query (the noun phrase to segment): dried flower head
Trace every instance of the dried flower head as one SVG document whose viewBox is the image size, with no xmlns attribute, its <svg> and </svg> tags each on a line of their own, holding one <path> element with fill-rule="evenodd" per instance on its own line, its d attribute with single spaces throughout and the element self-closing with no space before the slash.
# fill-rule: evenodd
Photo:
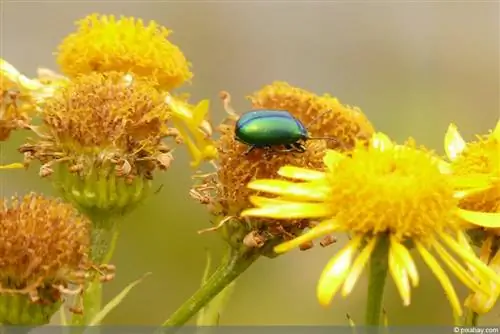
<svg viewBox="0 0 500 334">
<path fill-rule="evenodd" d="M 152 21 L 146 26 L 142 20 L 131 17 L 121 17 L 117 19 L 113 16 L 92 14 L 77 22 L 78 30 L 66 37 L 60 45 L 57 60 L 65 74 L 72 77 L 81 74 L 87 74 L 93 72 L 105 72 L 109 71 L 128 72 L 132 73 L 136 76 L 150 77 L 156 79 L 158 85 L 165 90 L 170 90 L 179 86 L 192 77 L 189 63 L 179 48 L 166 39 L 172 32 Z"/>
<path fill-rule="evenodd" d="M 285 82 L 278 81 L 264 87 L 249 97 L 255 109 L 263 108 L 270 109 L 280 109 L 288 111 L 303 122 L 307 127 L 311 135 L 315 137 L 322 137 L 326 136 L 335 138 L 337 141 L 328 141 L 328 148 L 343 151 L 347 151 L 353 148 L 356 141 L 365 141 L 370 138 L 374 131 L 373 126 L 359 108 L 342 105 L 339 100 L 327 94 L 320 96 L 300 88 L 295 87 Z"/>
<path fill-rule="evenodd" d="M 249 196 L 251 192 L 246 188 L 246 184 L 256 178 L 275 178 L 280 167 L 287 164 L 292 164 L 306 168 L 322 170 L 323 166 L 323 159 L 327 144 L 323 141 L 308 141 L 304 144 L 306 149 L 304 153 L 286 152 L 270 149 L 256 149 L 247 154 L 248 146 L 235 139 L 235 126 L 234 121 L 219 127 L 221 135 L 216 144 L 218 150 L 217 161 L 217 172 L 201 177 L 202 182 L 194 187 L 191 194 L 202 203 L 209 206 L 209 210 L 215 218 L 214 223 L 215 227 L 207 230 L 220 229 L 225 239 L 234 247 L 242 247 L 261 248 L 265 245 L 269 245 L 279 240 L 286 240 L 293 238 L 305 228 L 311 227 L 315 223 L 307 219 L 299 219 L 292 224 L 288 222 L 284 224 L 277 219 L 265 219 L 239 218 L 240 213 L 245 209 L 250 207 Z M 224 92 L 222 97 L 228 112 L 234 116 L 234 112 L 230 106 L 230 95 Z M 304 249 L 312 247 L 311 243 L 303 244 Z M 271 249 L 266 256 L 275 256 Z M 324 245 L 328 243 L 325 238 Z"/>
<path fill-rule="evenodd" d="M 106 72 L 79 76 L 66 86 L 60 88 L 46 103 L 43 115 L 43 126 L 35 130 L 39 137 L 20 147 L 20 151 L 25 154 L 26 163 L 36 159 L 43 164 L 40 170 L 40 176 L 48 176 L 53 174 L 56 167 L 55 181 L 65 198 L 77 204 L 79 208 L 88 214 L 114 215 L 126 212 L 140 202 L 149 188 L 149 181 L 156 169 L 165 170 L 170 166 L 173 158 L 169 148 L 161 140 L 176 133 L 165 125 L 169 118 L 169 112 L 163 98 L 149 80 L 115 72 Z"/>
<path fill-rule="evenodd" d="M 472 241 L 481 248 L 481 260 L 487 264 L 500 275 L 500 153 L 500 120 L 493 131 L 488 135 L 479 135 L 475 141 L 466 143 L 458 131 L 457 127 L 451 123 L 445 137 L 445 149 L 448 157 L 451 161 L 450 169 L 454 175 L 465 176 L 484 175 L 491 178 L 491 183 L 479 188 L 469 187 L 463 190 L 459 207 L 480 214 L 489 214 L 490 218 L 486 224 L 473 224 L 469 231 Z M 466 305 L 477 313 L 481 314 L 490 311 L 500 296 L 500 284 L 492 282 L 490 287 L 494 293 L 489 295 L 479 292 L 473 294 L 466 300 Z"/>
<path fill-rule="evenodd" d="M 412 243 L 443 286 L 455 314 L 460 315 L 462 311 L 458 297 L 447 275 L 430 251 L 434 250 L 450 270 L 471 289 L 488 293 L 487 287 L 490 281 L 500 283 L 500 278 L 475 256 L 462 231 L 454 188 L 455 181 L 441 172 L 438 158 L 425 149 L 417 148 L 412 141 L 402 145 L 396 145 L 385 135 L 378 133 L 373 136 L 369 148 L 358 144 L 349 157 L 332 150 L 327 153 L 324 161 L 327 168 L 326 172 L 289 166 L 282 167 L 278 173 L 282 176 L 294 179 L 296 182 L 271 179 L 253 181 L 247 186 L 253 190 L 279 196 L 273 197 L 252 196 L 251 200 L 255 207 L 244 211 L 242 217 L 258 217 L 295 220 L 300 219 L 323 219 L 321 223 L 303 235 L 276 247 L 274 251 L 281 253 L 321 236 L 338 231 L 352 233 L 352 239 L 326 266 L 319 280 L 317 294 L 321 304 L 328 305 L 340 287 L 344 296 L 351 292 L 363 269 L 378 245 L 387 241 L 389 269 L 405 305 L 410 305 L 411 286 L 416 287 L 419 282 L 418 272 L 406 244 Z M 471 268 L 482 273 L 481 285 L 451 256 L 445 245 Z M 362 248 L 358 257 L 354 260 L 358 247 Z"/>
<path fill-rule="evenodd" d="M 47 323 L 60 306 L 63 295 L 71 292 L 80 293 L 80 288 L 75 291 L 69 291 L 69 284 L 82 285 L 86 272 L 91 267 L 88 260 L 89 242 L 89 221 L 79 215 L 71 205 L 35 194 L 30 194 L 23 197 L 14 197 L 10 200 L 0 199 L 0 321 L 3 324 L 36 325 Z"/>
</svg>

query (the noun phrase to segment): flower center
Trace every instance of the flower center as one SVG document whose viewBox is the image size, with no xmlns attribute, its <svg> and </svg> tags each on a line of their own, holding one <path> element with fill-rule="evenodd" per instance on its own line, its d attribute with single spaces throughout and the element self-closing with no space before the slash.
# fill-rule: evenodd
<svg viewBox="0 0 500 334">
<path fill-rule="evenodd" d="M 384 151 L 371 149 L 357 149 L 351 158 L 344 159 L 337 166 L 331 177 L 332 190 L 331 199 L 337 215 L 338 221 L 344 224 L 346 230 L 364 233 L 378 233 L 389 232 L 401 238 L 423 238 L 437 231 L 452 227 L 453 218 L 452 214 L 456 201 L 453 197 L 453 189 L 447 180 L 446 176 L 441 174 L 436 164 L 429 153 L 408 147 L 402 146 Z"/>
</svg>

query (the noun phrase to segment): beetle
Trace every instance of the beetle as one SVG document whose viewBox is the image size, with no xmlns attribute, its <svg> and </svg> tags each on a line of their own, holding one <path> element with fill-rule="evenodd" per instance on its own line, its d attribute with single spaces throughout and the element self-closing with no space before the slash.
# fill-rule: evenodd
<svg viewBox="0 0 500 334">
<path fill-rule="evenodd" d="M 296 152 L 303 153 L 306 149 L 303 143 L 308 140 L 317 139 L 335 139 L 331 138 L 315 137 L 310 137 L 306 128 L 303 123 L 286 110 L 260 109 L 248 111 L 242 114 L 236 121 L 234 133 L 236 140 L 250 147 L 244 154 L 246 155 L 256 148 L 260 148 L 269 149 L 278 146 L 284 146 L 285 149 L 280 152 Z"/>
</svg>

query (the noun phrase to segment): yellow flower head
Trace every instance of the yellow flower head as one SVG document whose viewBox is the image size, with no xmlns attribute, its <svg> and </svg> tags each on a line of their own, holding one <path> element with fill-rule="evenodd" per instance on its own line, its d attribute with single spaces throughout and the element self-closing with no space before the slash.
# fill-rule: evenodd
<svg viewBox="0 0 500 334">
<path fill-rule="evenodd" d="M 141 200 L 149 186 L 149 181 L 156 169 L 167 170 L 173 159 L 170 149 L 161 140 L 176 133 L 166 125 L 170 115 L 168 108 L 161 93 L 156 90 L 149 80 L 115 72 L 106 73 L 93 73 L 77 77 L 67 85 L 57 90 L 53 97 L 47 100 L 42 116 L 44 124 L 37 130 L 38 138 L 22 146 L 20 150 L 24 153 L 27 163 L 34 159 L 40 161 L 43 165 L 40 171 L 41 176 L 52 175 L 56 166 L 55 180 L 68 200 L 76 202 L 82 210 L 98 209 L 102 211 L 122 211 Z"/>
<path fill-rule="evenodd" d="M 64 295 L 80 293 L 87 271 L 92 268 L 88 257 L 90 249 L 89 230 L 89 221 L 80 215 L 71 205 L 35 194 L 30 194 L 23 197 L 14 197 L 10 200 L 0 199 L 0 322 L 4 324 L 21 325 L 38 325 L 48 323 L 52 315 L 59 309 Z M 68 288 L 71 283 L 80 287 L 74 291 Z"/>
<path fill-rule="evenodd" d="M 87 74 L 93 72 L 105 72 L 109 71 L 130 72 L 138 76 L 151 77 L 156 79 L 159 86 L 167 91 L 179 86 L 192 77 L 189 63 L 179 48 L 166 39 L 172 32 L 152 21 L 146 26 L 142 20 L 131 17 L 122 17 L 118 19 L 112 16 L 93 14 L 76 23 L 78 27 L 77 33 L 71 34 L 65 38 L 59 47 L 57 59 L 64 73 L 71 77 L 81 74 Z"/>
<path fill-rule="evenodd" d="M 383 239 L 389 242 L 389 269 L 405 305 L 410 304 L 410 287 L 419 285 L 419 275 L 406 244 L 413 243 L 443 287 L 456 314 L 462 314 L 460 302 L 446 273 L 431 252 L 435 251 L 452 272 L 473 290 L 486 289 L 474 280 L 444 246 L 445 245 L 469 266 L 482 273 L 484 281 L 492 279 L 499 283 L 500 279 L 477 258 L 467 244 L 458 219 L 457 201 L 454 195 L 454 182 L 449 176 L 441 172 L 439 160 L 429 151 L 416 147 L 411 141 L 402 146 L 394 144 L 384 135 L 379 133 L 374 135 L 368 148 L 358 144 L 349 157 L 330 150 L 323 159 L 328 171 L 322 172 L 288 166 L 281 168 L 278 173 L 282 176 L 302 182 L 275 180 L 258 180 L 248 183 L 250 189 L 279 196 L 274 198 L 255 196 L 250 199 L 256 207 L 242 212 L 243 217 L 264 217 L 280 219 L 323 219 L 322 223 L 299 237 L 276 247 L 275 251 L 279 253 L 287 251 L 306 241 L 337 231 L 345 231 L 353 234 L 352 239 L 328 264 L 320 277 L 317 292 L 320 304 L 328 305 L 336 292 L 341 289 L 344 296 L 350 293 L 376 246 Z M 357 249 L 361 248 L 359 255 L 355 258 Z"/>
<path fill-rule="evenodd" d="M 209 209 L 216 218 L 215 225 L 220 227 L 224 224 L 223 235 L 234 247 L 239 247 L 243 241 L 247 245 L 257 245 L 261 247 L 267 240 L 284 239 L 289 239 L 295 236 L 297 231 L 307 227 L 311 222 L 306 219 L 298 219 L 292 224 L 282 224 L 279 220 L 269 219 L 242 219 L 237 217 L 243 210 L 250 207 L 249 196 L 252 192 L 246 188 L 246 184 L 256 178 L 274 178 L 280 167 L 287 164 L 292 164 L 313 169 L 323 169 L 322 161 L 326 150 L 326 145 L 324 141 L 309 141 L 305 143 L 306 150 L 302 153 L 284 152 L 277 150 L 256 149 L 246 155 L 247 146 L 235 140 L 235 126 L 233 122 L 219 126 L 221 135 L 216 144 L 218 151 L 216 163 L 218 167 L 216 173 L 203 177 L 201 184 L 196 185 L 192 191 L 192 195 L 203 203 L 209 205 Z M 234 116 L 234 112 L 230 106 L 230 95 L 224 92 L 222 96 L 226 109 Z M 310 245 L 303 245 L 303 247 L 310 247 Z M 244 241 L 242 235 L 247 237 Z"/>
<path fill-rule="evenodd" d="M 295 87 L 285 82 L 278 81 L 264 87 L 249 97 L 255 109 L 263 108 L 266 109 L 279 109 L 286 110 L 299 119 L 307 126 L 308 130 L 313 137 L 333 137 L 337 141 L 327 141 L 328 148 L 343 151 L 347 151 L 353 148 L 356 141 L 369 139 L 374 132 L 373 126 L 359 108 L 342 105 L 339 100 L 327 94 L 319 96 L 300 88 Z"/>
<path fill-rule="evenodd" d="M 458 176 L 477 175 L 483 175 L 491 178 L 492 182 L 485 186 L 477 188 L 470 187 L 462 192 L 462 198 L 459 204 L 460 208 L 471 211 L 469 215 L 481 213 L 490 217 L 488 224 L 473 224 L 469 232 L 473 242 L 481 248 L 481 260 L 487 264 L 500 275 L 500 230 L 500 185 L 500 120 L 495 129 L 488 135 L 479 135 L 475 141 L 466 143 L 458 131 L 457 127 L 451 123 L 445 137 L 445 149 L 448 157 L 451 161 L 450 169 L 453 174 Z M 491 287 L 493 294 L 489 296 L 479 292 L 473 294 L 466 300 L 466 305 L 478 313 L 486 313 L 493 307 L 500 295 L 500 285 L 492 282 Z"/>
</svg>

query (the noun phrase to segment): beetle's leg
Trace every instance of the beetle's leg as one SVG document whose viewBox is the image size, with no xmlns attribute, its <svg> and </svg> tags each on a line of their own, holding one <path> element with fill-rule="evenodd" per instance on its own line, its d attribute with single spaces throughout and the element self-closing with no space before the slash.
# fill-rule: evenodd
<svg viewBox="0 0 500 334">
<path fill-rule="evenodd" d="M 301 143 L 297 143 L 299 142 L 292 144 L 291 145 L 295 151 L 300 153 L 304 153 L 306 150 L 305 146 Z"/>
<path fill-rule="evenodd" d="M 284 147 L 284 149 L 276 150 L 278 152 L 282 153 L 286 153 L 294 151 L 295 149 L 293 145 L 294 144 L 287 144 L 283 145 Z"/>
<path fill-rule="evenodd" d="M 253 146 L 253 145 L 249 147 L 244 153 L 245 156 L 249 154 L 251 152 L 257 147 L 255 146 Z"/>
</svg>

